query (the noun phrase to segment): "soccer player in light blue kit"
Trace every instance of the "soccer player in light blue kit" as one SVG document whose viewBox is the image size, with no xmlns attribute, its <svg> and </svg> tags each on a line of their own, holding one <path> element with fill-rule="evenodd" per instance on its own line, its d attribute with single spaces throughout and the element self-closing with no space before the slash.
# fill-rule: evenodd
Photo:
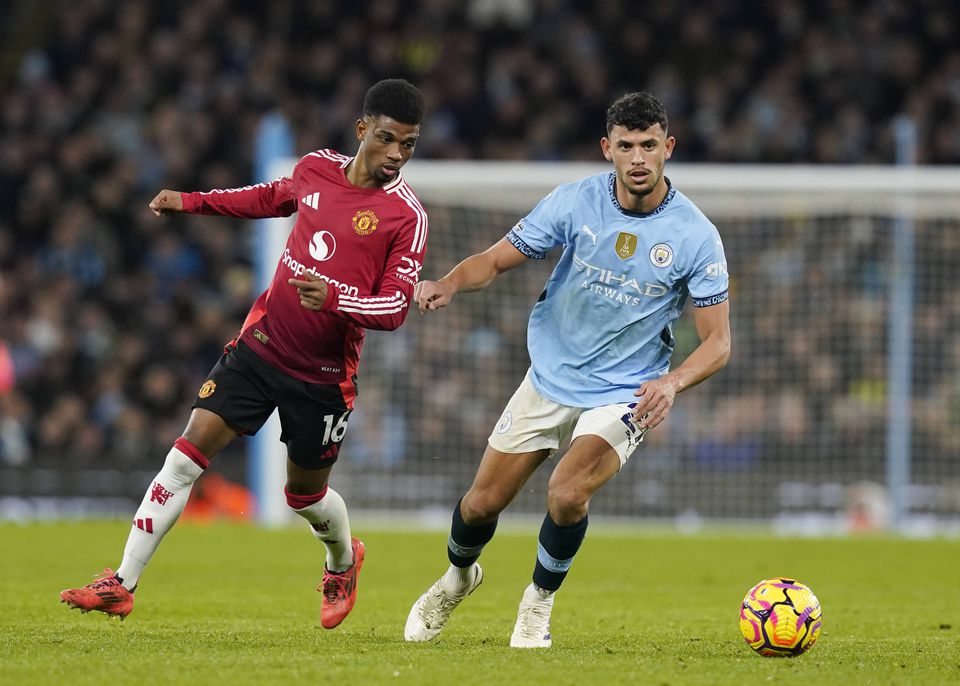
<svg viewBox="0 0 960 686">
<path fill-rule="evenodd" d="M 654 96 L 643 92 L 624 95 L 607 109 L 607 136 L 601 139 L 602 152 L 615 170 L 557 187 L 493 246 L 464 260 L 440 280 L 419 282 L 415 294 L 421 313 L 446 307 L 456 292 L 483 289 L 499 274 L 562 245 L 563 253 L 530 317 L 527 342 L 532 365 L 491 434 L 473 484 L 454 509 L 447 553 L 452 566 L 413 604 L 403 632 L 407 641 L 429 641 L 437 636 L 458 604 L 481 583 L 483 573 L 476 560 L 495 532 L 498 517 L 541 463 L 570 442 L 549 480 L 546 515 L 540 531 L 533 580 L 523 593 L 510 645 L 519 648 L 551 647 L 550 619 L 554 598 L 586 533 L 590 497 L 618 472 L 649 430 L 665 420 L 678 394 L 716 373 L 729 359 L 730 341 L 727 264 L 717 228 L 662 173 L 675 145 L 663 106 Z M 693 316 L 700 344 L 677 368 L 669 369 L 674 340 L 671 332 L 688 296 L 694 305 Z"/>
</svg>

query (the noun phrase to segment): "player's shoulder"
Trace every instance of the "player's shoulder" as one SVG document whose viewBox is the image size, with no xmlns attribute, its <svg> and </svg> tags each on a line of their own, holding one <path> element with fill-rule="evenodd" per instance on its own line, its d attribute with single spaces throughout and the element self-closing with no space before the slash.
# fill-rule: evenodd
<svg viewBox="0 0 960 686">
<path fill-rule="evenodd" d="M 554 211 L 561 210 L 571 210 L 581 204 L 593 204 L 606 190 L 609 179 L 609 173 L 602 173 L 559 184 L 552 189 L 541 201 L 541 207 L 551 207 Z"/>
<path fill-rule="evenodd" d="M 395 222 L 396 230 L 405 235 L 412 235 L 410 250 L 416 253 L 421 253 L 425 250 L 429 224 L 427 213 L 417 196 L 403 178 L 401 174 L 395 179 L 383 187 L 380 193 L 375 194 L 378 203 L 377 207 L 382 208 L 388 215 L 396 218 L 400 221 Z"/>
<path fill-rule="evenodd" d="M 341 169 L 347 166 L 352 157 L 343 154 L 331 149 L 327 148 L 310 152 L 302 156 L 295 167 L 302 169 L 308 169 L 328 172 Z"/>
<path fill-rule="evenodd" d="M 414 205 L 423 206 L 418 195 L 402 175 L 398 174 L 397 178 L 383 186 L 383 191 L 389 195 L 396 196 L 403 199 L 409 199 Z"/>
<path fill-rule="evenodd" d="M 558 185 L 553 192 L 560 195 L 574 196 L 586 193 L 606 192 L 609 185 L 610 177 L 610 172 L 602 172 Z"/>
<path fill-rule="evenodd" d="M 670 212 L 668 215 L 672 218 L 680 219 L 682 224 L 696 231 L 705 231 L 713 233 L 717 231 L 716 227 L 710 220 L 691 199 L 679 190 L 673 187 L 674 194 L 669 206 Z"/>
<path fill-rule="evenodd" d="M 402 175 L 398 175 L 394 180 L 384 185 L 382 189 L 384 193 L 390 200 L 415 212 L 425 212 L 423 205 L 416 193 Z"/>
</svg>

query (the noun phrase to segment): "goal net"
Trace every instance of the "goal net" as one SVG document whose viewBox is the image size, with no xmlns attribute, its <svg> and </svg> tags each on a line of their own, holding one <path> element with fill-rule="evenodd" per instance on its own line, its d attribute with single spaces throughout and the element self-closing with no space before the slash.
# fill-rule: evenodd
<svg viewBox="0 0 960 686">
<path fill-rule="evenodd" d="M 954 283 L 960 260 L 960 171 L 923 168 L 769 167 L 670 164 L 666 175 L 716 223 L 724 240 L 731 278 L 732 357 L 725 370 L 678 397 L 668 420 L 651 432 L 623 469 L 591 502 L 591 513 L 630 518 L 670 519 L 691 526 L 705 520 L 771 520 L 795 532 L 895 526 L 960 531 L 960 291 Z M 421 317 L 413 310 L 400 331 L 369 332 L 361 361 L 358 403 L 333 481 L 353 509 L 447 513 L 470 485 L 492 427 L 530 364 L 526 349 L 526 320 L 554 263 L 531 261 L 503 275 L 483 291 L 460 294 L 449 308 Z M 463 258 L 492 244 L 557 184 L 609 169 L 606 165 L 414 161 L 403 172 L 430 212 L 430 236 L 423 278 L 438 278 Z M 552 461 L 543 465 L 509 508 L 514 513 L 543 513 Z M 675 331 L 677 365 L 698 343 L 688 306 Z"/>
</svg>

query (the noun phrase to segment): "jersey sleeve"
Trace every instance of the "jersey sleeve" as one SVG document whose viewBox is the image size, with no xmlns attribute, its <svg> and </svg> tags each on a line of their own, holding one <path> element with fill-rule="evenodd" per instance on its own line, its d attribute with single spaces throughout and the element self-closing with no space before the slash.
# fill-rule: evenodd
<svg viewBox="0 0 960 686">
<path fill-rule="evenodd" d="M 688 286 L 693 305 L 697 307 L 706 307 L 718 304 L 728 299 L 729 275 L 723 245 L 718 231 L 712 224 L 705 240 L 701 243 L 697 254 L 694 269 L 688 280 Z"/>
<path fill-rule="evenodd" d="M 569 227 L 569 192 L 563 187 L 558 187 L 540 201 L 529 214 L 519 220 L 506 235 L 506 239 L 527 257 L 535 259 L 544 259 L 551 249 L 566 242 L 566 237 Z"/>
<path fill-rule="evenodd" d="M 271 182 L 231 189 L 217 189 L 205 192 L 182 193 L 184 212 L 207 215 L 217 215 L 251 219 L 291 216 L 297 209 L 297 203 L 293 180 L 288 177 L 281 177 Z"/>
<path fill-rule="evenodd" d="M 425 256 L 428 225 L 427 216 L 422 211 L 418 213 L 398 231 L 386 259 L 382 277 L 372 292 L 367 294 L 347 295 L 334 288 L 329 288 L 323 310 L 331 312 L 363 328 L 377 330 L 394 330 L 400 327 L 408 314 L 414 287 L 418 280 Z"/>
</svg>

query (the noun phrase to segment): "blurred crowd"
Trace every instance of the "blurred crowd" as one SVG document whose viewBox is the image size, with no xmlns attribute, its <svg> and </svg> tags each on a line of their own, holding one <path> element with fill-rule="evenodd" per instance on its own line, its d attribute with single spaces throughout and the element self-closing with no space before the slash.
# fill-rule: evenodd
<svg viewBox="0 0 960 686">
<path fill-rule="evenodd" d="M 406 76 L 425 92 L 429 111 L 417 156 L 431 158 L 597 161 L 607 104 L 626 90 L 649 89 L 665 101 L 678 144 L 674 160 L 709 162 L 891 163 L 898 160 L 897 122 L 910 122 L 916 134 L 914 161 L 926 164 L 960 164 L 960 6 L 951 0 L 796 0 L 638 4 L 622 0 L 431 0 L 395 1 L 106 0 L 5 2 L 0 88 L 0 375 L 0 465 L 155 465 L 184 426 L 192 396 L 253 301 L 248 226 L 234 220 L 184 217 L 157 220 L 145 206 L 161 187 L 196 190 L 246 185 L 254 180 L 254 140 L 264 115 L 279 116 L 295 133 L 298 154 L 325 146 L 353 153 L 353 127 L 365 89 L 380 77 Z M 496 309 L 477 305 L 370 343 L 378 351 L 360 403 L 392 408 L 380 422 L 357 413 L 356 452 L 389 464 L 461 450 L 464 434 L 480 449 L 488 425 L 525 369 L 524 329 L 527 310 L 542 284 L 536 277 L 516 281 L 518 307 Z M 779 391 L 772 406 L 758 390 L 778 368 L 735 370 L 701 396 L 703 404 L 725 392 L 737 392 L 739 417 L 780 416 L 801 448 L 837 408 L 816 401 L 820 393 L 848 395 L 852 375 L 865 380 L 858 393 L 875 399 L 884 373 L 882 351 L 832 350 L 830 342 L 863 324 L 881 346 L 883 312 L 826 301 L 801 317 L 795 291 L 817 289 L 819 245 L 804 238 L 799 262 L 790 260 L 787 238 L 736 225 L 723 229 L 729 241 L 749 240 L 751 262 L 730 267 L 756 286 L 793 276 L 793 282 L 764 292 L 764 306 L 738 316 L 736 327 L 756 327 L 747 340 L 759 356 L 784 348 L 805 383 Z M 495 235 L 474 244 L 462 237 L 431 251 L 432 276 Z M 376 369 L 426 366 L 447 370 L 437 378 L 409 373 L 393 388 Z M 456 229 L 455 217 L 438 210 L 431 220 L 434 235 Z M 857 288 L 880 282 L 878 261 L 864 260 L 868 268 Z M 779 259 L 785 270 L 764 274 L 760 266 Z M 955 359 L 959 351 L 945 344 L 935 352 Z M 417 402 L 436 410 L 414 419 Z M 435 327 L 463 332 L 463 338 L 444 336 Z M 879 414 L 864 434 L 883 429 Z M 508 228 L 516 218 L 502 216 L 498 230 Z M 464 351 L 483 364 L 463 365 Z M 725 420 L 711 436 L 722 441 Z M 810 335 L 788 338 L 799 327 Z"/>
</svg>

